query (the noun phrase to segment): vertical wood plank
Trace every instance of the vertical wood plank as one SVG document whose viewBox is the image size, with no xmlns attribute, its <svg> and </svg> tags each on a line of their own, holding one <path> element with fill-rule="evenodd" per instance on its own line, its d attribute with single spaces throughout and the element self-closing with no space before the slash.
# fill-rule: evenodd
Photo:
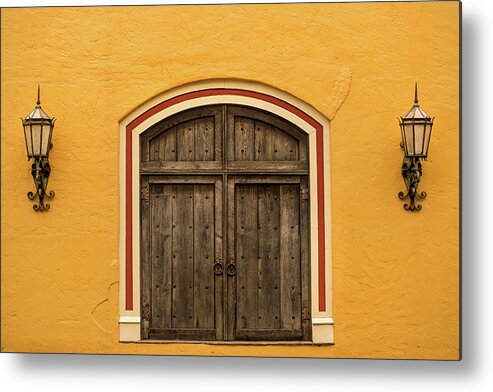
<svg viewBox="0 0 493 392">
<path fill-rule="evenodd" d="M 150 142 L 146 138 L 141 135 L 139 138 L 140 142 L 140 158 L 141 162 L 148 162 L 149 160 L 149 152 Z"/>
<path fill-rule="evenodd" d="M 281 185 L 280 193 L 281 229 L 280 270 L 281 278 L 281 296 L 280 300 L 281 306 L 281 328 L 289 330 L 301 330 L 301 272 L 300 235 L 300 215 L 299 186 L 294 184 L 288 185 Z"/>
<path fill-rule="evenodd" d="M 214 258 L 214 186 L 210 184 L 200 185 L 196 184 L 194 188 L 193 240 L 194 258 L 194 328 L 200 328 L 213 329 L 215 324 L 214 315 L 214 274 L 213 270 Z"/>
<path fill-rule="evenodd" d="M 225 320 L 225 340 L 231 340 L 235 339 L 235 328 L 237 317 L 237 304 L 238 300 L 237 295 L 237 287 L 239 287 L 237 281 L 237 276 L 228 276 L 226 272 L 224 272 L 225 286 L 225 301 L 226 305 Z M 229 261 L 235 262 L 236 254 L 237 253 L 235 245 L 236 234 L 235 223 L 236 218 L 235 201 L 235 177 L 229 177 L 227 184 L 227 190 L 226 194 L 227 200 L 227 219 L 226 217 L 227 226 L 226 230 L 227 236 L 227 260 L 224 260 L 225 269 Z"/>
<path fill-rule="evenodd" d="M 163 214 L 163 232 L 164 236 L 163 241 L 163 253 L 162 258 L 164 262 L 164 275 L 162 285 L 162 294 L 164 303 L 161 317 L 164 319 L 163 328 L 171 328 L 172 324 L 172 285 L 173 278 L 172 274 L 173 252 L 173 230 L 172 226 L 173 218 L 173 201 L 172 197 L 173 193 L 173 188 L 170 184 L 163 186 L 163 199 L 164 203 Z"/>
<path fill-rule="evenodd" d="M 306 307 L 311 312 L 310 269 L 310 237 L 309 200 L 302 200 L 299 197 L 300 221 L 300 243 L 301 265 L 301 295 L 302 307 Z M 302 322 L 303 340 L 311 340 L 311 322 Z M 302 176 L 300 185 L 308 188 L 309 185 L 307 176 Z"/>
<path fill-rule="evenodd" d="M 195 142 L 195 161 L 210 161 L 214 160 L 215 152 L 215 134 L 214 117 L 209 116 L 201 118 L 195 120 L 195 134 L 194 138 Z"/>
<path fill-rule="evenodd" d="M 298 161 L 298 141 L 289 135 L 285 133 L 280 130 L 276 130 L 274 140 L 274 160 L 279 161 Z"/>
<path fill-rule="evenodd" d="M 255 161 L 270 161 L 274 160 L 274 140 L 273 127 L 261 121 L 255 121 L 255 130 L 254 134 L 255 148 Z"/>
<path fill-rule="evenodd" d="M 140 247 L 141 257 L 141 315 L 145 305 L 152 306 L 151 287 L 150 289 L 151 281 L 151 262 L 150 258 L 151 236 L 152 231 L 150 229 L 151 222 L 150 221 L 150 205 L 141 200 L 140 204 L 141 222 L 141 234 L 142 242 Z M 150 321 L 142 319 L 141 326 L 141 337 L 145 339 L 149 337 Z M 143 176 L 141 179 L 141 188 L 149 186 L 148 176 Z"/>
<path fill-rule="evenodd" d="M 280 304 L 279 285 L 280 281 L 279 266 L 279 238 L 280 234 L 279 185 L 275 184 L 257 185 L 258 193 L 258 300 L 258 328 L 272 329 L 280 327 Z"/>
<path fill-rule="evenodd" d="M 225 154 L 225 140 L 227 132 L 227 105 L 220 105 L 216 110 L 214 117 L 214 129 L 215 135 L 214 139 L 215 147 L 215 161 L 221 162 L 221 167 L 224 168 Z M 223 198 L 220 199 L 223 200 Z"/>
<path fill-rule="evenodd" d="M 307 161 L 309 160 L 308 153 L 308 136 L 307 134 L 303 134 L 299 141 L 298 146 L 298 159 L 301 161 Z"/>
<path fill-rule="evenodd" d="M 194 137 L 195 133 L 194 126 L 195 128 L 194 119 L 180 124 L 176 126 L 177 134 L 177 161 L 194 161 Z"/>
<path fill-rule="evenodd" d="M 226 241 L 223 241 L 223 212 L 225 208 L 224 204 L 226 201 L 223 197 L 223 177 L 219 178 L 216 178 L 214 185 L 214 217 L 215 221 L 214 240 L 215 247 L 214 250 L 214 263 L 223 261 L 225 250 Z M 214 274 L 214 305 L 215 317 L 216 339 L 219 340 L 224 340 L 224 317 L 223 313 L 225 308 L 223 304 L 224 302 L 224 274 L 218 275 Z"/>
<path fill-rule="evenodd" d="M 173 185 L 173 256 L 173 270 L 172 323 L 172 328 L 193 328 L 193 257 L 194 253 L 193 240 L 193 185 Z"/>
<path fill-rule="evenodd" d="M 149 151 L 150 161 L 158 161 L 159 159 L 159 155 L 160 137 L 158 136 L 149 141 Z"/>
<path fill-rule="evenodd" d="M 224 150 L 225 158 L 225 168 L 227 167 L 229 162 L 233 162 L 235 158 L 234 155 L 234 149 L 235 151 L 234 142 L 235 138 L 234 136 L 235 122 L 235 118 L 234 111 L 229 109 L 227 105 L 224 106 L 225 116 L 225 126 L 226 128 L 224 133 L 225 137 L 224 144 L 225 152 Z M 229 194 L 228 190 L 227 192 L 228 196 Z"/>
<path fill-rule="evenodd" d="M 159 161 L 161 162 L 165 161 L 165 157 L 166 141 L 167 137 L 170 132 L 170 130 L 168 130 L 159 135 Z"/>
<path fill-rule="evenodd" d="M 176 144 L 176 127 L 173 127 L 167 131 L 161 136 L 160 153 L 160 161 L 177 161 Z"/>
<path fill-rule="evenodd" d="M 236 116 L 234 122 L 234 157 L 236 161 L 252 161 L 254 157 L 254 127 L 255 125 L 252 119 Z"/>
<path fill-rule="evenodd" d="M 163 304 L 161 293 L 161 288 L 164 266 L 161 256 L 163 252 L 162 245 L 163 247 L 162 237 L 163 237 L 161 224 L 162 220 L 161 210 L 163 206 L 162 185 L 151 185 L 149 202 L 150 204 L 150 231 L 151 235 L 150 244 L 150 273 L 149 277 L 150 283 L 151 300 L 150 325 L 151 328 L 162 328 L 161 311 Z"/>
<path fill-rule="evenodd" d="M 257 188 L 253 185 L 237 185 L 235 188 L 235 197 L 236 201 L 235 205 L 236 225 L 234 229 L 236 233 L 236 248 L 237 272 L 237 329 L 250 329 L 257 328 L 258 324 L 258 309 L 259 305 L 258 288 L 258 260 L 257 213 Z"/>
<path fill-rule="evenodd" d="M 152 310 L 151 312 L 153 328 L 171 328 L 171 287 L 172 237 L 171 218 L 172 214 L 171 193 L 171 185 L 163 185 L 156 188 L 156 192 L 152 194 L 150 198 L 151 208 L 151 218 L 152 240 L 151 247 L 152 281 L 151 285 L 152 299 Z"/>
</svg>

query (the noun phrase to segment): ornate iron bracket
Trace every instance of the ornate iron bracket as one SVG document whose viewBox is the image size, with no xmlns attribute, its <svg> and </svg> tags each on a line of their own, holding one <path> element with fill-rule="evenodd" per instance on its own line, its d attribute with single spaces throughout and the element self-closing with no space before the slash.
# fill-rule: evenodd
<svg viewBox="0 0 493 392">
<path fill-rule="evenodd" d="M 402 191 L 398 193 L 398 197 L 402 200 L 409 198 L 409 204 L 405 203 L 403 207 L 405 210 L 414 211 L 419 211 L 422 209 L 422 205 L 415 202 L 415 200 L 424 200 L 428 194 L 425 191 L 419 193 L 417 189 L 422 175 L 422 165 L 419 158 L 412 158 L 404 157 L 401 171 L 407 191 L 406 193 L 402 192 Z"/>
<path fill-rule="evenodd" d="M 52 189 L 49 193 L 46 192 L 49 176 L 51 172 L 51 168 L 49 163 L 48 158 L 35 158 L 32 167 L 31 172 L 34 182 L 36 189 L 36 193 L 28 192 L 27 195 L 30 200 L 34 200 L 38 195 L 39 203 L 32 206 L 35 211 L 44 211 L 49 210 L 50 204 L 44 202 L 45 197 L 51 199 L 55 197 L 55 193 Z"/>
</svg>

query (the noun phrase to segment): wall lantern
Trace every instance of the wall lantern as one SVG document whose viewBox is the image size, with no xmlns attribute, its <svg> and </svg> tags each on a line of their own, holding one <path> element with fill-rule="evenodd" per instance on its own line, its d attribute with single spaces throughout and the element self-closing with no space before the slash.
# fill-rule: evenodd
<svg viewBox="0 0 493 392">
<path fill-rule="evenodd" d="M 400 118 L 399 122 L 401 130 L 402 138 L 401 146 L 404 150 L 404 157 L 401 171 L 406 186 L 407 192 L 399 192 L 398 196 L 402 201 L 409 197 L 409 204 L 404 203 L 404 209 L 411 211 L 418 211 L 422 209 L 421 204 L 416 204 L 415 199 L 421 200 L 426 198 L 426 192 L 419 192 L 417 190 L 422 174 L 422 168 L 421 159 L 427 160 L 429 146 L 434 118 L 430 118 L 420 107 L 418 101 L 417 82 L 415 85 L 415 95 L 414 104 L 410 111 L 403 117 Z"/>
<path fill-rule="evenodd" d="M 28 192 L 27 196 L 30 200 L 34 200 L 37 195 L 40 204 L 34 204 L 32 208 L 36 211 L 45 211 L 49 209 L 50 205 L 44 202 L 45 197 L 52 199 L 55 195 L 54 191 L 46 192 L 49 177 L 51 170 L 48 158 L 49 151 L 52 147 L 52 136 L 55 120 L 55 118 L 51 119 L 43 110 L 40 105 L 40 87 L 38 84 L 38 95 L 36 107 L 25 119 L 21 118 L 23 126 L 28 160 L 32 159 L 34 160 L 32 165 L 31 172 L 36 188 L 36 193 Z"/>
</svg>

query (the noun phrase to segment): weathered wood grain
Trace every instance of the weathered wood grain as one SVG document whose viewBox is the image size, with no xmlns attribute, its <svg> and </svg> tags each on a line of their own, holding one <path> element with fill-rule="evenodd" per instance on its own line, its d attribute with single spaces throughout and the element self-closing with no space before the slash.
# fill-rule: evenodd
<svg viewBox="0 0 493 392">
<path fill-rule="evenodd" d="M 258 211 L 257 215 L 258 227 L 257 231 L 258 251 L 258 286 L 257 290 L 258 300 L 258 328 L 263 329 L 280 329 L 280 297 L 279 290 L 281 283 L 279 269 L 280 224 L 279 185 L 275 184 L 270 184 L 266 185 L 251 185 L 257 189 L 257 199 Z"/>
<path fill-rule="evenodd" d="M 141 301 L 140 306 L 141 312 L 141 316 L 143 316 L 143 309 L 146 307 L 151 307 L 152 302 L 151 289 L 151 259 L 150 250 L 151 244 L 150 213 L 150 204 L 141 201 L 140 205 L 141 219 L 141 237 L 143 240 L 140 247 L 141 267 Z M 145 339 L 149 338 L 150 320 L 141 317 L 141 337 Z M 148 177 L 143 176 L 140 183 L 141 189 L 149 187 Z"/>
<path fill-rule="evenodd" d="M 257 217 L 258 213 L 257 190 L 255 186 L 243 185 L 237 185 L 235 189 L 235 210 L 234 212 L 236 224 L 233 228 L 236 235 L 236 250 L 235 255 L 237 262 L 238 269 L 237 274 L 237 328 L 241 329 L 250 328 L 256 328 L 258 324 L 259 301 L 258 290 L 258 240 Z"/>
<path fill-rule="evenodd" d="M 236 117 L 234 124 L 234 160 L 239 161 L 252 161 L 254 157 L 254 120 L 248 118 Z"/>
<path fill-rule="evenodd" d="M 282 329 L 301 331 L 301 276 L 300 231 L 299 186 L 295 184 L 291 185 L 282 185 L 280 191 L 281 229 L 280 265 L 281 283 L 280 292 L 281 296 L 280 300 L 282 317 L 281 324 Z"/>
<path fill-rule="evenodd" d="M 194 246 L 193 241 L 193 185 L 172 185 L 173 193 L 172 197 L 173 201 L 173 218 L 172 223 L 173 227 L 173 253 L 172 257 L 173 261 L 172 319 L 172 328 L 193 328 L 193 308 L 194 304 L 193 297 L 194 274 L 193 265 Z"/>
<path fill-rule="evenodd" d="M 214 306 L 214 275 L 213 271 L 214 261 L 214 184 L 206 185 L 194 185 L 193 229 L 194 275 L 194 290 L 193 294 L 194 304 L 194 328 L 207 329 L 213 329 L 215 324 L 214 315 L 215 311 Z"/>
<path fill-rule="evenodd" d="M 302 307 L 306 307 L 311 313 L 310 270 L 310 235 L 309 204 L 309 200 L 303 200 L 299 199 L 300 217 L 300 242 L 301 264 L 301 293 Z M 302 322 L 303 336 L 303 340 L 311 340 L 311 321 L 306 321 Z M 308 188 L 309 184 L 307 175 L 301 178 L 301 186 Z"/>
<path fill-rule="evenodd" d="M 141 305 L 150 304 L 150 320 L 142 322 L 142 337 L 146 339 L 256 341 L 310 340 L 310 323 L 302 321 L 302 307 L 310 307 L 309 202 L 300 199 L 300 185 L 308 186 L 308 135 L 282 118 L 263 111 L 236 105 L 213 105 L 189 110 L 170 117 L 141 134 L 141 181 L 151 187 L 151 198 L 148 204 L 141 203 L 141 288 Z M 226 270 L 228 263 L 237 266 L 236 274 L 228 275 Z M 214 274 L 215 262 L 222 263 L 225 272 Z"/>
<path fill-rule="evenodd" d="M 151 312 L 152 328 L 171 328 L 171 291 L 172 279 L 171 275 L 172 259 L 172 234 L 171 219 L 168 218 L 172 216 L 171 186 L 167 185 L 159 186 L 154 185 L 150 196 L 151 210 L 151 258 L 151 291 L 152 301 Z"/>
</svg>

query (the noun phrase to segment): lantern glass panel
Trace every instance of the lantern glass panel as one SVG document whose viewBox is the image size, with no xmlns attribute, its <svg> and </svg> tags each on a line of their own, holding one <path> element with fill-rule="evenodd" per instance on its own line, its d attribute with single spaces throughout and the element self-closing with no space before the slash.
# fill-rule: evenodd
<svg viewBox="0 0 493 392">
<path fill-rule="evenodd" d="M 424 146 L 425 122 L 415 122 L 414 125 L 414 156 L 419 156 L 417 157 L 423 156 Z"/>
<path fill-rule="evenodd" d="M 39 123 L 34 123 L 31 125 L 32 133 L 32 137 L 33 147 L 32 145 L 33 152 L 33 156 L 36 157 L 40 156 L 41 154 L 42 131 L 42 125 Z"/>
<path fill-rule="evenodd" d="M 405 148 L 405 152 L 407 156 L 414 156 L 414 145 L 413 124 L 411 123 L 404 123 L 403 126 L 403 132 L 405 140 L 404 141 Z"/>
<path fill-rule="evenodd" d="M 427 123 L 425 126 L 424 143 L 424 150 L 423 154 L 427 158 L 429 146 L 431 137 L 432 123 L 428 122 Z"/>
<path fill-rule="evenodd" d="M 45 123 L 41 126 L 43 127 L 42 132 L 41 156 L 48 156 L 49 146 L 51 133 L 52 129 L 51 124 Z"/>
<path fill-rule="evenodd" d="M 28 158 L 32 158 L 33 156 L 32 144 L 31 133 L 31 128 L 30 124 L 24 124 L 24 130 L 25 134 L 26 146 Z"/>
</svg>

